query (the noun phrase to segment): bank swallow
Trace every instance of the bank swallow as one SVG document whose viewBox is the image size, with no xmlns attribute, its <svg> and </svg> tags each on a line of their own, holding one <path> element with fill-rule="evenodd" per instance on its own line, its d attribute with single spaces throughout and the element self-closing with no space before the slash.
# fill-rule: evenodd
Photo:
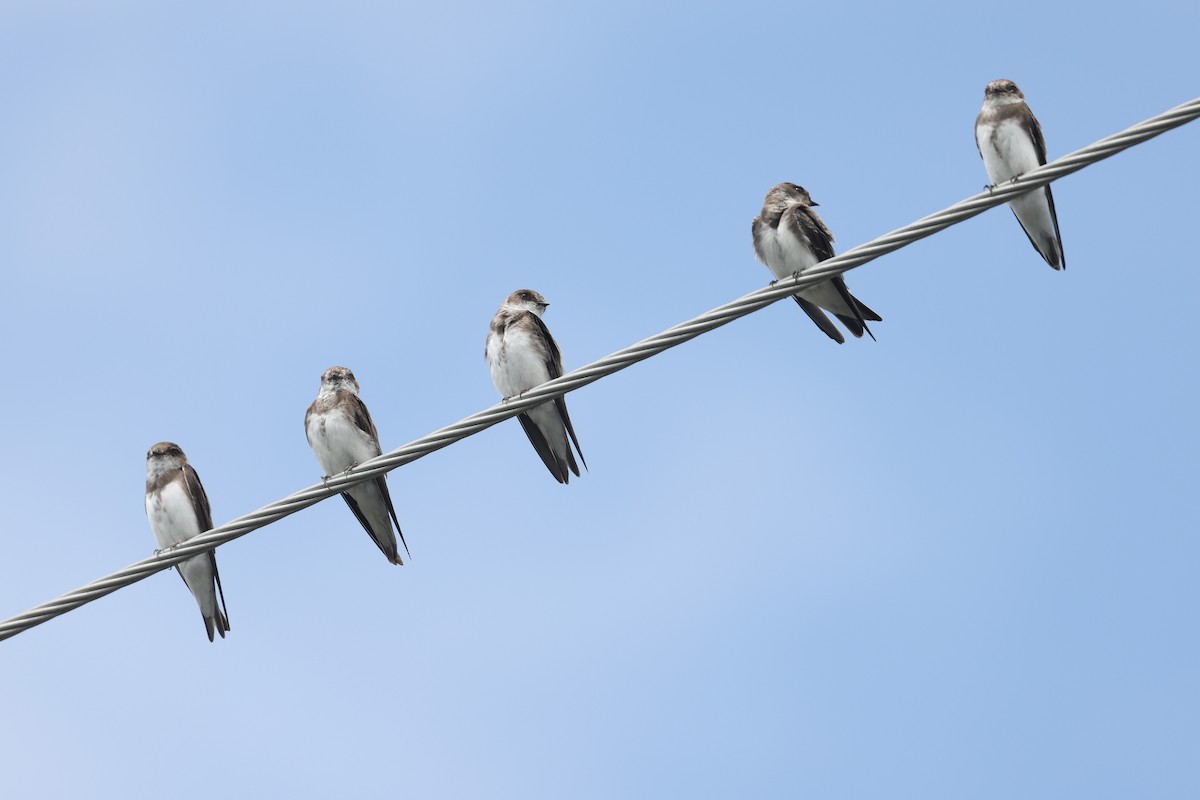
<svg viewBox="0 0 1200 800">
<path fill-rule="evenodd" d="M 381 454 L 377 430 L 365 405 L 358 396 L 359 385 L 350 369 L 335 365 L 323 373 L 318 395 L 305 414 L 305 426 L 308 442 L 328 478 Z M 374 478 L 349 488 L 341 494 L 354 515 L 391 564 L 402 565 L 396 538 L 398 533 L 408 555 L 408 549 L 399 525 L 384 475 Z"/>
<path fill-rule="evenodd" d="M 1026 103 L 1023 93 L 1012 81 L 1001 79 L 987 83 L 982 108 L 975 125 L 976 143 L 993 186 L 1012 180 L 1046 163 L 1046 147 L 1041 127 Z M 1051 188 L 1049 184 L 1008 201 L 1010 206 L 1033 246 L 1051 267 L 1065 270 L 1065 260 Z"/>
<path fill-rule="evenodd" d="M 197 475 L 178 444 L 163 441 L 151 447 L 147 454 L 147 473 L 145 506 L 152 531 L 161 550 L 167 550 L 213 528 L 209 501 Z M 214 641 L 214 631 L 223 638 L 230 629 L 214 551 L 210 550 L 183 561 L 175 567 L 199 605 L 209 640 Z"/>
<path fill-rule="evenodd" d="M 761 214 L 752 221 L 752 232 L 755 252 L 758 259 L 766 265 L 778 280 L 793 277 L 818 263 L 834 256 L 833 235 L 813 209 L 817 205 L 804 188 L 792 183 L 781 183 L 767 192 Z M 838 276 L 798 292 L 793 298 L 819 328 L 837 343 L 844 343 L 844 337 L 823 310 L 833 313 L 854 337 L 861 337 L 864 331 L 874 339 L 865 321 L 883 321 L 880 316 L 851 295 L 843 278 Z"/>
<path fill-rule="evenodd" d="M 507 298 L 492 320 L 485 347 L 485 355 L 494 384 L 502 397 L 509 399 L 563 374 L 561 354 L 558 347 L 541 317 L 548 304 L 542 295 L 533 290 L 518 290 Z M 569 482 L 569 471 L 580 477 L 580 472 L 567 439 L 568 433 L 581 462 L 587 467 L 569 416 L 564 398 L 560 397 L 519 414 L 518 419 L 534 448 L 556 480 L 564 484 Z"/>
</svg>

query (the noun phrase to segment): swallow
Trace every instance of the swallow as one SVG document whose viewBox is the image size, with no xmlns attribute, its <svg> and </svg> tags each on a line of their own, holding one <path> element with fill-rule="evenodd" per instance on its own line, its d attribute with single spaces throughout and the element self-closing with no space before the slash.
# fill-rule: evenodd
<svg viewBox="0 0 1200 800">
<path fill-rule="evenodd" d="M 346 367 L 332 366 L 322 374 L 319 394 L 307 410 L 305 417 L 305 431 L 310 446 L 327 478 L 382 454 L 377 430 L 365 405 L 359 397 L 359 385 L 352 371 Z M 359 522 L 390 563 L 397 565 L 404 564 L 398 552 L 397 533 L 406 553 L 410 555 L 398 521 L 384 474 L 349 488 L 340 494 Z"/>
<path fill-rule="evenodd" d="M 485 355 L 495 387 L 506 400 L 564 374 L 560 350 L 541 317 L 548 304 L 542 295 L 535 291 L 524 289 L 510 294 L 492 319 L 485 346 Z M 586 470 L 587 466 L 569 416 L 563 396 L 518 414 L 518 419 L 535 450 L 555 479 L 564 484 L 569 482 L 570 473 L 580 477 L 580 471 L 568 441 L 568 435 Z"/>
<path fill-rule="evenodd" d="M 213 528 L 209 501 L 197 474 L 178 445 L 170 442 L 161 442 L 151 447 L 147 454 L 147 472 L 145 506 L 150 525 L 160 550 L 167 550 Z M 214 549 L 191 557 L 175 567 L 199 605 L 209 641 L 214 641 L 214 631 L 223 638 L 230 629 Z"/>
<path fill-rule="evenodd" d="M 1026 103 L 1023 93 L 1012 81 L 1003 79 L 990 82 L 985 88 L 984 101 L 975 125 L 975 136 L 978 149 L 993 187 L 1007 181 L 1014 181 L 1021 175 L 1047 163 L 1046 146 L 1040 124 Z M 1053 269 L 1065 269 L 1065 259 L 1052 192 L 1049 184 L 1015 198 L 1008 203 L 1034 248 Z"/>
<path fill-rule="evenodd" d="M 832 233 L 813 209 L 818 206 L 803 187 L 793 183 L 780 183 L 767 193 L 761 213 L 752 222 L 752 235 L 756 257 L 768 267 L 778 280 L 799 276 L 805 270 L 834 256 Z M 874 339 L 866 321 L 882 321 L 881 317 L 851 294 L 842 276 L 837 276 L 803 290 L 793 296 L 798 305 L 828 337 L 840 344 L 845 341 L 842 334 L 824 312 L 833 313 L 853 336 L 860 338 L 865 332 Z"/>
</svg>

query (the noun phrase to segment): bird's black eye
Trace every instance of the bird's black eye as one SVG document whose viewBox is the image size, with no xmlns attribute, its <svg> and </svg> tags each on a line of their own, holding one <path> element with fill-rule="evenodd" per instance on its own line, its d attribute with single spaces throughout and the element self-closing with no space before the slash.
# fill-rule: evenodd
<svg viewBox="0 0 1200 800">
<path fill-rule="evenodd" d="M 1010 93 L 1014 93 L 1017 91 L 1017 87 L 1015 85 L 1011 85 L 1007 87 L 1007 91 Z"/>
</svg>

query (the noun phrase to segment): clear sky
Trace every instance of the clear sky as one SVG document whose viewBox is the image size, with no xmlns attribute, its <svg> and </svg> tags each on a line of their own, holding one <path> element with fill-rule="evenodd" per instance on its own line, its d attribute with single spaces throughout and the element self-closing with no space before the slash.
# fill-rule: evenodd
<svg viewBox="0 0 1200 800">
<path fill-rule="evenodd" d="M 833 344 L 787 300 L 567 397 L 590 471 L 564 488 L 553 480 L 513 421 L 396 471 L 388 478 L 413 560 L 391 567 L 337 498 L 218 550 L 232 633 L 210 645 L 194 602 L 176 575 L 165 572 L 0 644 L 5 797 L 260 796 L 523 798 L 704 797 L 943 798 L 1182 797 L 1200 793 L 1197 468 L 1196 187 L 1200 125 L 1188 126 L 1054 184 L 1068 270 L 1057 274 L 1038 257 L 1005 207 L 850 273 L 851 289 L 884 317 L 871 340 Z M 750 222 L 773 183 L 805 185 L 843 250 L 980 191 L 987 179 L 971 133 L 986 82 L 1006 76 L 1022 86 L 1055 158 L 1200 94 L 1197 3 L 1069 4 L 509 3 L 6 3 L 0 13 L 0 245 L 5 446 L 0 486 L 0 616 L 7 617 L 152 553 L 143 504 L 145 450 L 162 439 L 183 445 L 222 523 L 320 479 L 301 421 L 327 366 L 351 366 L 388 450 L 496 402 L 482 354 L 487 323 L 508 292 L 532 287 L 552 302 L 545 318 L 571 369 L 761 286 L 771 278 L 751 252 Z"/>
</svg>

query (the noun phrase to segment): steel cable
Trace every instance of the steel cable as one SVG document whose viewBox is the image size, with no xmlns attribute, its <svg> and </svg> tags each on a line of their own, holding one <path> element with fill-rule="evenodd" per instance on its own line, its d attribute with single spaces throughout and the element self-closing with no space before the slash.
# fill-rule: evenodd
<svg viewBox="0 0 1200 800">
<path fill-rule="evenodd" d="M 1096 142 L 1027 173 L 842 253 L 817 265 L 799 277 L 786 279 L 748 294 L 525 392 L 366 462 L 350 470 L 292 494 L 195 537 L 182 544 L 135 563 L 0 623 L 0 640 L 6 639 L 198 554 L 250 533 L 369 479 L 388 472 L 510 418 L 527 409 L 591 383 L 758 310 L 796 292 L 931 235 L 1012 199 L 1200 117 L 1200 97 Z"/>
</svg>

